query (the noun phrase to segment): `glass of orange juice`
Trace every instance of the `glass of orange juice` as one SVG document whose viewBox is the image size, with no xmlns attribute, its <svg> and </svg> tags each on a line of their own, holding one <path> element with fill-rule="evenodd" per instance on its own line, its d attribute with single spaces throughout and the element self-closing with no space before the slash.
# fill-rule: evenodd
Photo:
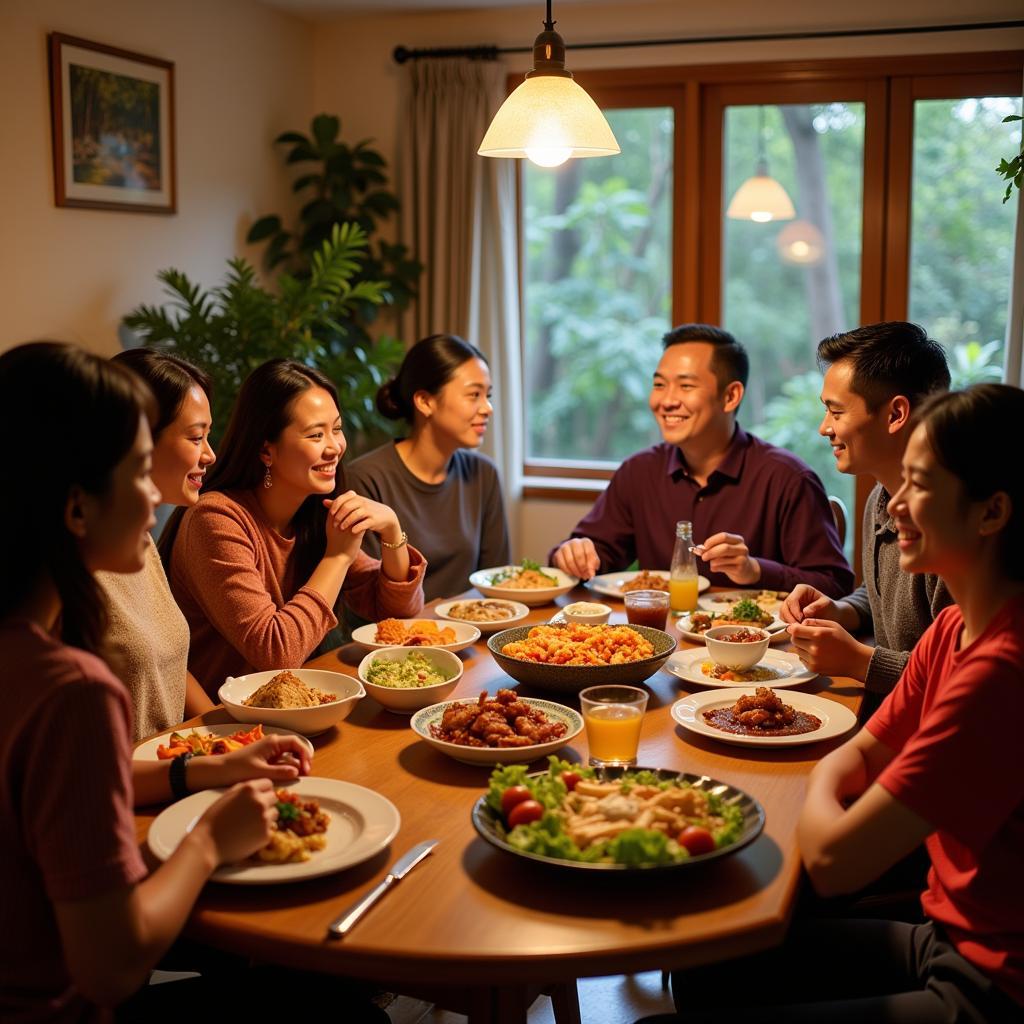
<svg viewBox="0 0 1024 1024">
<path fill-rule="evenodd" d="M 604 685 L 586 688 L 579 695 L 590 755 L 589 764 L 598 766 L 613 765 L 636 765 L 642 721 L 649 695 L 647 691 L 636 687 L 616 685 Z"/>
</svg>

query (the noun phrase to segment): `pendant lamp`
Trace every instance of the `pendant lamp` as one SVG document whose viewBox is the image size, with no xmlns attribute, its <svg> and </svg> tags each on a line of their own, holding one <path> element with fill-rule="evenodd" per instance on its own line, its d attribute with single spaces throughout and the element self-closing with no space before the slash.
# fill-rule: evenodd
<svg viewBox="0 0 1024 1024">
<path fill-rule="evenodd" d="M 547 14 L 543 32 L 536 37 L 533 48 L 533 69 L 526 74 L 525 79 L 504 102 L 493 119 L 478 149 L 478 154 L 486 157 L 527 158 L 542 167 L 556 167 L 572 158 L 618 155 L 620 148 L 602 112 L 587 93 L 573 81 L 572 73 L 565 69 L 565 43 L 555 30 L 551 14 L 551 0 L 547 0 Z"/>
<path fill-rule="evenodd" d="M 803 266 L 816 265 L 823 258 L 825 250 L 825 240 L 820 230 L 811 221 L 795 220 L 780 231 L 776 239 L 776 247 L 781 259 L 786 263 Z"/>
<path fill-rule="evenodd" d="M 792 202 L 783 187 L 769 175 L 764 142 L 764 107 L 759 107 L 758 153 L 755 174 L 744 182 L 735 193 L 726 211 L 726 216 L 732 219 L 747 219 L 762 223 L 795 218 L 795 212 Z"/>
</svg>

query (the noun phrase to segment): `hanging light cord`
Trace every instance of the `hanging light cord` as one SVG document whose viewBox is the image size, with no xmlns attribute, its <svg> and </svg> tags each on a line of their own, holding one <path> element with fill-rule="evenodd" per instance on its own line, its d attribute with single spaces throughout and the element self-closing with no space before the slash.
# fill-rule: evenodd
<svg viewBox="0 0 1024 1024">
<path fill-rule="evenodd" d="M 573 43 L 572 52 L 591 49 L 607 49 L 751 42 L 808 40 L 839 38 L 891 36 L 986 30 L 1024 28 L 1024 20 L 966 23 L 872 29 L 826 30 L 795 32 L 775 34 L 769 33 L 585 43 Z M 412 49 L 399 45 L 393 50 L 393 60 L 400 65 L 410 60 L 429 58 L 462 57 L 469 59 L 496 60 L 500 55 L 530 53 L 532 47 L 500 47 L 492 45 Z M 552 30 L 555 22 L 551 21 L 551 0 L 547 0 L 547 30 Z"/>
<path fill-rule="evenodd" d="M 757 153 L 756 174 L 760 176 L 767 176 L 768 172 L 767 167 L 767 162 L 765 138 L 765 107 L 762 105 L 758 107 L 759 113 L 759 125 L 757 143 Z"/>
</svg>

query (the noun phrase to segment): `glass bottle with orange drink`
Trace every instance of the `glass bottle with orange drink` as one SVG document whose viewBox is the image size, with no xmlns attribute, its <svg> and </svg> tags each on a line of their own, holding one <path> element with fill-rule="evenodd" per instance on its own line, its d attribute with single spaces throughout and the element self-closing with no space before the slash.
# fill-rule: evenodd
<svg viewBox="0 0 1024 1024">
<path fill-rule="evenodd" d="M 697 609 L 698 587 L 698 574 L 696 560 L 692 550 L 693 546 L 692 525 L 690 521 L 679 521 L 676 525 L 676 535 L 672 558 L 669 586 L 671 611 L 677 615 Z"/>
</svg>

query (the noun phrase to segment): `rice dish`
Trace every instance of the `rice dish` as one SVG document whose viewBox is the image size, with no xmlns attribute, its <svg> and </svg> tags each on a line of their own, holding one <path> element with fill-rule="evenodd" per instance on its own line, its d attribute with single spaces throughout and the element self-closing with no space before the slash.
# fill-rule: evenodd
<svg viewBox="0 0 1024 1024">
<path fill-rule="evenodd" d="M 297 709 L 314 707 L 338 701 L 338 696 L 307 685 L 292 672 L 285 670 L 276 675 L 242 702 L 245 706 L 274 709 Z"/>
</svg>

